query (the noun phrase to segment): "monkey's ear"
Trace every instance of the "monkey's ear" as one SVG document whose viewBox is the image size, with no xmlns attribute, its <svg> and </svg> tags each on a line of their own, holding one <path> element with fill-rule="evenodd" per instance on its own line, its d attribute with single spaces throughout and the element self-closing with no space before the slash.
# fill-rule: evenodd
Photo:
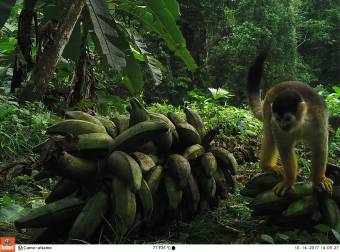
<svg viewBox="0 0 340 252">
<path fill-rule="evenodd" d="M 307 104 L 303 101 L 299 103 L 298 106 L 297 111 L 297 115 L 302 115 L 306 113 L 307 109 Z"/>
</svg>

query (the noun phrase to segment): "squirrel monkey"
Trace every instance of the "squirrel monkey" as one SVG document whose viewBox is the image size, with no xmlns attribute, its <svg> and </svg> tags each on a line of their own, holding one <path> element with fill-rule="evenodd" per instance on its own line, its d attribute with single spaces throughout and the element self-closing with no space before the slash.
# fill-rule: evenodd
<svg viewBox="0 0 340 252">
<path fill-rule="evenodd" d="M 333 181 L 325 176 L 328 151 L 328 111 L 326 103 L 320 95 L 312 88 L 298 81 L 290 81 L 282 82 L 269 89 L 263 102 L 261 102 L 260 85 L 264 62 L 266 58 L 266 52 L 262 52 L 258 57 L 250 68 L 248 74 L 248 90 L 250 107 L 257 118 L 263 121 L 263 135 L 260 159 L 260 166 L 263 171 L 273 171 L 283 176 L 283 180 L 276 185 L 272 190 L 278 195 L 284 195 L 289 188 L 294 189 L 297 173 L 297 162 L 294 149 L 296 142 L 302 142 L 310 147 L 312 152 L 311 180 L 314 186 L 321 186 L 325 191 L 332 192 Z M 283 168 L 277 164 L 278 153 L 280 156 Z"/>
</svg>

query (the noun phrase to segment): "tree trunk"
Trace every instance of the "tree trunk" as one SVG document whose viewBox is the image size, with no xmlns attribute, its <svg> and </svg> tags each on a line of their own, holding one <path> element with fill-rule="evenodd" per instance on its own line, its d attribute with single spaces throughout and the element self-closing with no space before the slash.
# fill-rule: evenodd
<svg viewBox="0 0 340 252">
<path fill-rule="evenodd" d="M 11 84 L 11 93 L 14 93 L 16 88 L 20 87 L 22 81 L 27 78 L 27 73 L 32 70 L 33 65 L 33 61 L 31 52 L 32 48 L 31 32 L 32 22 L 34 18 L 36 23 L 36 15 L 34 11 L 34 8 L 38 0 L 25 0 L 24 5 L 19 17 L 18 32 L 17 38 L 18 40 L 17 44 L 16 51 L 15 61 L 13 69 L 13 74 Z"/>
<path fill-rule="evenodd" d="M 55 38 L 54 43 L 47 48 L 42 54 L 35 66 L 33 70 L 32 75 L 28 83 L 21 96 L 21 102 L 26 101 L 42 100 L 44 96 L 50 79 L 56 68 L 57 64 L 68 41 L 72 33 L 74 27 L 81 14 L 83 8 L 85 4 L 85 0 L 72 0 L 67 9 L 67 13 L 65 14 L 65 18 L 62 20 L 57 29 L 57 33 L 54 38 Z"/>
</svg>

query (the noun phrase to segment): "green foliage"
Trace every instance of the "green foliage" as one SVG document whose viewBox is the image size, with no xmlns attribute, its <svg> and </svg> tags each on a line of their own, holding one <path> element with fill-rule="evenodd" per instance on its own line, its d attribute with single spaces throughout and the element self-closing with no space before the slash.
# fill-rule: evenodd
<svg viewBox="0 0 340 252">
<path fill-rule="evenodd" d="M 55 121 L 55 117 L 49 112 L 39 103 L 26 103 L 25 106 L 20 107 L 17 102 L 13 101 L 13 98 L 5 96 L 0 96 L 0 150 L 1 148 L 0 157 L 0 163 L 1 163 L 18 158 L 23 158 L 28 156 L 31 152 L 33 146 L 41 142 L 47 137 L 44 134 L 48 124 Z"/>
<path fill-rule="evenodd" d="M 98 92 L 97 95 L 97 99 L 96 110 L 99 114 L 107 116 L 111 116 L 114 114 L 119 113 L 117 114 L 122 114 L 126 113 L 126 106 L 128 105 L 128 101 L 121 98 L 117 96 L 112 96 L 108 95 L 104 92 Z"/>
<path fill-rule="evenodd" d="M 117 40 L 122 40 L 123 38 L 117 34 L 117 27 L 115 22 L 111 18 L 109 11 L 108 6 L 105 0 L 87 0 L 87 8 L 89 12 L 90 23 L 94 30 L 94 40 L 97 49 L 106 63 L 116 71 L 126 66 L 125 56 L 123 51 L 117 46 Z"/>
<path fill-rule="evenodd" d="M 339 117 L 340 115 L 340 109 L 339 111 L 340 103 L 340 88 L 335 86 L 332 87 L 335 92 L 333 93 L 328 94 L 326 98 L 326 102 L 327 102 L 330 113 L 331 116 L 335 116 Z"/>
<path fill-rule="evenodd" d="M 179 57 L 186 65 L 188 69 L 193 70 L 197 68 L 196 64 L 190 53 L 186 47 L 186 43 L 181 31 L 176 24 L 176 20 L 179 15 L 179 10 L 175 1 L 163 0 L 146 0 L 143 6 L 141 5 L 137 5 L 131 1 L 122 1 L 117 7 L 118 10 L 125 12 L 133 16 L 139 20 L 144 26 L 148 30 L 157 33 L 166 43 L 169 49 L 175 52 L 175 55 Z"/>
<path fill-rule="evenodd" d="M 249 109 L 243 109 L 237 108 L 233 106 L 229 106 L 225 101 L 221 101 L 220 98 L 214 100 L 214 96 L 209 96 L 199 91 L 195 90 L 188 93 L 188 97 L 186 98 L 185 105 L 190 107 L 200 112 L 203 120 L 208 128 L 219 127 L 221 135 L 238 135 L 241 139 L 245 139 L 248 137 L 253 137 L 257 136 L 262 126 L 262 123 L 254 118 Z M 231 94 L 227 93 L 227 98 L 229 98 Z"/>
<path fill-rule="evenodd" d="M 264 241 L 265 243 L 274 244 L 274 240 L 271 236 L 266 234 L 262 234 L 260 237 L 260 239 Z"/>
<path fill-rule="evenodd" d="M 339 232 L 323 224 L 319 224 L 314 227 L 315 231 L 313 232 L 309 232 L 302 230 L 296 229 L 283 232 L 279 232 L 272 235 L 265 234 L 261 234 L 260 238 L 264 243 L 277 244 L 292 244 L 296 243 L 301 244 L 299 243 L 318 244 L 325 244 L 340 243 L 340 237 Z"/>
<path fill-rule="evenodd" d="M 224 90 L 217 97 L 214 90 L 212 94 L 208 95 L 199 90 L 193 90 L 186 95 L 184 105 L 193 109 L 199 112 L 207 128 L 213 128 L 217 127 L 220 131 L 220 137 L 233 135 L 238 137 L 238 139 L 243 140 L 257 136 L 263 124 L 252 116 L 251 112 L 247 109 L 241 109 L 228 105 L 226 101 L 232 96 L 228 91 Z M 176 112 L 184 118 L 184 114 L 180 109 L 180 107 L 176 107 L 165 103 L 155 103 L 147 108 L 151 111 L 159 112 L 165 114 L 169 112 Z"/>
<path fill-rule="evenodd" d="M 329 117 L 332 118 L 339 118 L 340 116 L 340 88 L 337 86 L 333 86 L 332 89 L 334 91 L 327 91 L 323 85 L 317 85 L 316 89 L 324 98 L 327 104 L 329 112 Z M 339 163 L 340 145 L 340 128 L 339 128 L 332 134 L 330 134 L 329 149 L 329 157 L 330 161 L 335 163 Z"/>
<path fill-rule="evenodd" d="M 329 87 L 328 84 L 338 83 L 339 81 L 339 45 L 339 27 L 338 25 L 340 21 L 340 1 L 322 1 L 310 0 L 308 1 L 295 1 L 298 3 L 297 7 L 296 26 L 298 33 L 299 42 L 297 46 L 299 53 L 303 58 L 304 64 L 308 65 L 311 73 L 314 77 L 311 81 L 313 84 L 324 83 Z"/>
<path fill-rule="evenodd" d="M 322 85 L 318 85 L 316 88 L 316 89 L 324 98 L 327 104 L 329 112 L 330 117 L 335 116 L 340 116 L 340 109 L 339 111 L 340 103 L 340 91 L 339 87 L 335 86 L 334 86 L 331 88 L 335 91 L 331 92 L 327 91 L 325 87 Z"/>
</svg>

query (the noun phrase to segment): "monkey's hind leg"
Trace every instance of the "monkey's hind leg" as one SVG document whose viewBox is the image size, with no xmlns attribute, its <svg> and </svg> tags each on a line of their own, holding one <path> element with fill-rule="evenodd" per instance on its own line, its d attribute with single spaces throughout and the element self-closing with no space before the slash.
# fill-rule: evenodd
<svg viewBox="0 0 340 252">
<path fill-rule="evenodd" d="M 286 192 L 286 191 L 290 189 L 294 189 L 294 185 L 296 181 L 297 171 L 297 162 L 296 158 L 293 144 L 289 144 L 282 146 L 278 146 L 281 159 L 285 173 L 284 179 L 276 185 L 273 189 L 274 192 L 278 195 L 283 196 Z"/>
<path fill-rule="evenodd" d="M 271 129 L 269 129 L 265 127 L 264 130 L 261 149 L 260 158 L 260 168 L 265 172 L 274 172 L 282 176 L 284 176 L 284 171 L 282 167 L 278 165 L 277 166 L 278 152 L 277 147 L 274 140 L 273 136 L 270 130 Z"/>
<path fill-rule="evenodd" d="M 332 192 L 333 182 L 331 179 L 327 178 L 325 174 L 326 170 L 327 163 L 328 147 L 328 139 L 327 134 L 326 136 L 320 137 L 320 142 L 315 144 L 316 143 L 313 144 L 312 149 L 312 157 L 311 178 L 314 186 L 316 187 L 321 186 L 321 188 L 325 190 L 325 191 Z"/>
</svg>

